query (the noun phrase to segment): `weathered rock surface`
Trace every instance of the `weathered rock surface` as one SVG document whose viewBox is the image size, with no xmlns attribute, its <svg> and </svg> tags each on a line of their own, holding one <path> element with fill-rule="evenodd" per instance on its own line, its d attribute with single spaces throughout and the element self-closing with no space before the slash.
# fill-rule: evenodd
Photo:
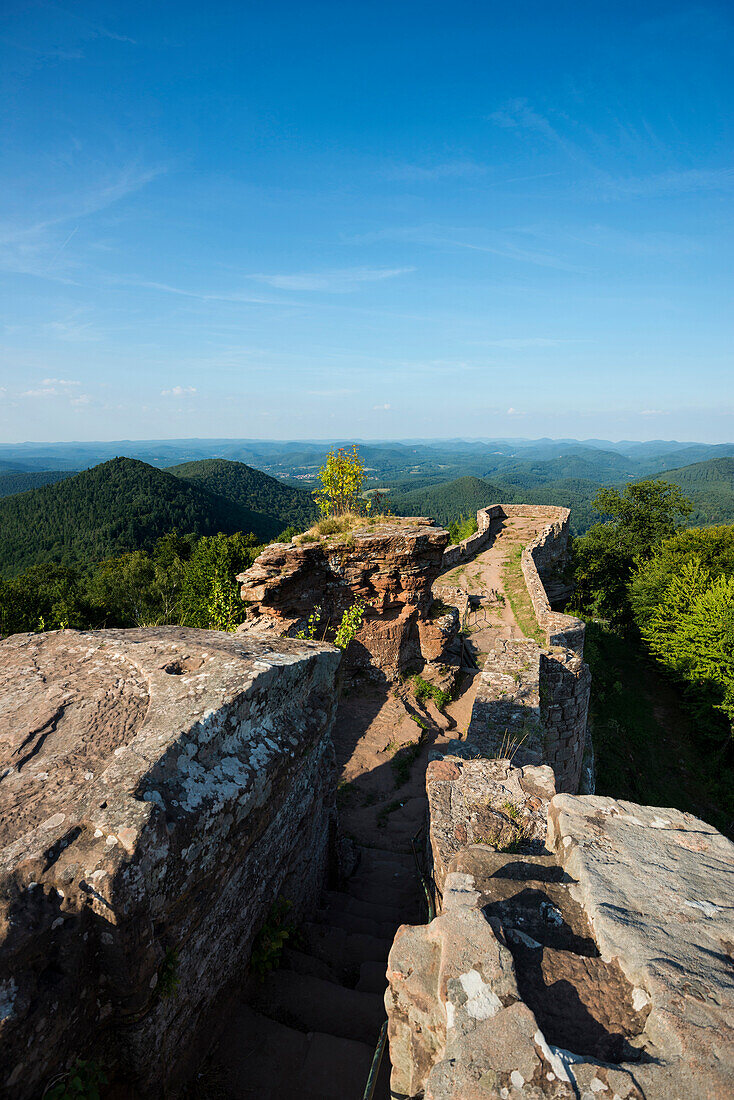
<svg viewBox="0 0 734 1100">
<path fill-rule="evenodd" d="M 267 547 L 250 568 L 239 576 L 242 599 L 251 603 L 242 632 L 269 630 L 291 635 L 303 629 L 314 608 L 320 607 L 324 621 L 337 626 L 344 611 L 359 599 L 367 605 L 364 621 L 346 656 L 351 667 L 379 668 L 391 677 L 421 661 L 421 641 L 430 648 L 429 659 L 437 658 L 445 641 L 446 626 L 428 620 L 433 597 L 430 588 L 442 568 L 443 551 L 448 542 L 448 533 L 427 519 L 413 518 L 354 529 L 348 536 L 337 535 L 317 541 L 276 544 Z"/>
<path fill-rule="evenodd" d="M 429 842 L 436 886 L 441 893 L 451 860 L 467 845 L 480 844 L 502 849 L 509 847 L 522 852 L 543 851 L 545 842 L 547 801 L 555 794 L 553 771 L 548 766 L 516 768 L 508 760 L 466 759 L 454 755 L 429 762 L 426 775 L 426 786 L 429 808 Z"/>
<path fill-rule="evenodd" d="M 721 1100 L 734 1094 L 734 984 L 732 976 L 734 846 L 712 828 L 688 814 L 600 798 L 557 795 L 549 806 L 548 848 L 545 853 L 508 853 L 474 845 L 455 854 L 448 865 L 441 913 L 429 926 L 399 928 L 390 956 L 387 994 L 394 1095 L 439 1100 L 571 1099 L 646 1100 Z"/>
<path fill-rule="evenodd" d="M 333 813 L 334 780 L 331 738 L 339 651 L 310 642 L 280 639 L 273 644 L 209 631 L 158 629 L 14 635 L 0 644 L 0 1094 L 22 1098 L 39 1096 L 50 1076 L 99 1041 L 107 1046 L 146 1096 L 157 1096 L 164 1081 L 172 1083 L 189 1039 L 211 1005 L 245 969 L 253 940 L 279 894 L 291 900 L 296 914 L 314 904 L 323 880 Z"/>
</svg>

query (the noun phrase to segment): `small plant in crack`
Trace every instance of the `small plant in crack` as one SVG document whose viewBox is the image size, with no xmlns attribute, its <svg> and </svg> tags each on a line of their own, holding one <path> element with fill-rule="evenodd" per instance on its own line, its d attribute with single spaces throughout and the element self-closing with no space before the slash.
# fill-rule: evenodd
<svg viewBox="0 0 734 1100">
<path fill-rule="evenodd" d="M 271 970 L 276 969 L 279 965 L 286 942 L 294 936 L 296 928 L 287 918 L 292 905 L 291 901 L 280 897 L 272 906 L 265 922 L 255 938 L 252 949 L 250 966 L 261 982 Z"/>
</svg>

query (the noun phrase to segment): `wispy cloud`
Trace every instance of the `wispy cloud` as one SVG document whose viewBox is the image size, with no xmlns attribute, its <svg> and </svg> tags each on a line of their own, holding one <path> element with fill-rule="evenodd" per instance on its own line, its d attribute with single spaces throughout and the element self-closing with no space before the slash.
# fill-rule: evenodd
<svg viewBox="0 0 734 1100">
<path fill-rule="evenodd" d="M 310 273 L 278 274 L 254 274 L 249 277 L 275 288 L 293 291 L 314 291 L 345 292 L 355 290 L 360 284 L 382 281 L 414 272 L 415 267 L 381 268 L 354 267 L 352 268 Z"/>
<path fill-rule="evenodd" d="M 527 98 L 516 98 L 507 102 L 488 116 L 488 120 L 503 128 L 536 133 L 547 142 L 560 148 L 573 160 L 587 160 L 587 156 L 575 141 L 568 138 L 552 123 L 548 117 L 531 106 Z"/>
<path fill-rule="evenodd" d="M 381 173 L 385 178 L 398 182 L 418 183 L 480 176 L 486 174 L 490 170 L 488 166 L 469 161 L 453 161 L 430 165 L 424 165 L 408 163 L 395 165 L 387 168 Z"/>
<path fill-rule="evenodd" d="M 26 398 L 35 399 L 48 397 L 58 395 L 59 391 L 56 387 L 50 386 L 44 386 L 35 389 L 31 389 L 21 392 L 20 396 Z"/>
<path fill-rule="evenodd" d="M 0 223 L 0 269 L 52 279 L 56 281 L 68 281 L 52 269 L 79 229 L 79 222 L 117 203 L 145 187 L 166 171 L 164 166 L 141 167 L 132 163 L 101 176 L 94 185 L 60 195 L 54 195 L 54 209 L 34 219 L 16 219 Z M 69 233 L 67 227 L 70 222 L 76 223 Z"/>
<path fill-rule="evenodd" d="M 635 176 L 615 178 L 610 181 L 611 188 L 621 195 L 647 197 L 716 191 L 730 191 L 734 185 L 734 166 L 716 169 L 690 169 L 674 170 L 643 176 Z"/>
<path fill-rule="evenodd" d="M 46 378 L 42 380 L 42 385 L 47 387 L 52 386 L 72 387 L 79 386 L 80 382 L 75 380 L 56 378 Z"/>
<path fill-rule="evenodd" d="M 182 386 L 178 385 L 168 389 L 161 390 L 161 396 L 172 396 L 179 397 L 192 395 L 196 393 L 197 391 L 196 387 L 190 386 Z"/>
<path fill-rule="evenodd" d="M 373 411 L 385 411 L 391 409 L 391 403 L 386 403 L 373 406 Z"/>
<path fill-rule="evenodd" d="M 491 231 L 481 228 L 462 228 L 428 224 L 424 225 L 382 229 L 353 239 L 355 243 L 371 243 L 381 240 L 403 241 L 441 249 L 473 251 L 495 255 L 518 262 L 570 272 L 582 273 L 585 269 L 571 263 L 560 256 L 518 245 L 512 240 L 512 230 Z"/>
</svg>

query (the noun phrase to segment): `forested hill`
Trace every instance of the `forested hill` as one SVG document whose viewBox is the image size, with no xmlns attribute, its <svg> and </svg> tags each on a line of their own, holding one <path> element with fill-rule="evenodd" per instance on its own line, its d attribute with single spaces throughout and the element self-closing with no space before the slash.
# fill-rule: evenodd
<svg viewBox="0 0 734 1100">
<path fill-rule="evenodd" d="M 435 518 L 438 523 L 445 524 L 458 520 L 461 516 L 468 517 L 474 516 L 478 509 L 507 499 L 507 494 L 489 482 L 476 477 L 468 476 L 445 483 L 408 491 L 388 494 L 384 507 L 390 507 L 396 514 L 428 516 Z"/>
<path fill-rule="evenodd" d="M 173 530 L 201 535 L 250 531 L 262 538 L 273 538 L 282 527 L 280 521 L 241 506 L 184 479 L 135 459 L 116 458 L 62 481 L 0 500 L 0 574 L 13 575 L 32 565 L 52 561 L 66 563 L 89 562 L 135 550 L 152 548 L 156 540 Z"/>
<path fill-rule="evenodd" d="M 292 525 L 301 528 L 309 526 L 317 517 L 318 510 L 310 493 L 284 484 L 276 479 L 241 462 L 221 459 L 211 459 L 191 462 L 169 467 L 168 472 L 219 495 L 240 506 L 251 509 L 279 522 L 278 531 Z"/>
<path fill-rule="evenodd" d="M 730 523 L 734 518 L 734 457 L 720 457 L 665 472 L 659 476 L 664 480 L 672 482 L 680 486 L 684 493 L 693 502 L 694 510 L 689 520 L 692 525 Z"/>
<path fill-rule="evenodd" d="M 25 471 L 23 472 L 14 472 L 0 473 L 0 498 L 26 492 L 45 485 L 55 483 L 74 475 L 75 471 Z"/>
</svg>

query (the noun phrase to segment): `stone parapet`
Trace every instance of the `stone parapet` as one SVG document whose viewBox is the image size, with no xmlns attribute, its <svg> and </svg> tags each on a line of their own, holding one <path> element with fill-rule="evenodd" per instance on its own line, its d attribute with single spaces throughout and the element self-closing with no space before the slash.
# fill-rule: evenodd
<svg viewBox="0 0 734 1100">
<path fill-rule="evenodd" d="M 625 1100 L 722 1100 L 734 1093 L 734 994 L 730 977 L 730 950 L 734 937 L 730 882 L 734 867 L 734 846 L 712 828 L 688 814 L 603 798 L 560 795 L 542 803 L 548 814 L 547 850 L 533 853 L 475 843 L 451 855 L 445 876 L 442 911 L 428 926 L 399 928 L 389 956 L 387 993 L 393 1096 L 430 1100 L 572 1100 L 595 1097 Z"/>
<path fill-rule="evenodd" d="M 496 505 L 481 509 L 477 513 L 478 531 L 459 543 L 447 547 L 444 551 L 442 569 L 447 569 L 453 566 L 472 559 L 478 553 L 489 546 L 501 520 L 507 514 L 503 505 Z"/>
<path fill-rule="evenodd" d="M 10 637 L 0 643 L 0 1049 L 0 1094 L 26 1100 L 39 1097 L 53 1074 L 100 1050 L 148 1098 L 175 1087 L 178 1070 L 210 1009 L 246 971 L 253 940 L 280 895 L 292 902 L 294 919 L 314 907 L 323 882 L 335 809 L 334 754 L 330 734 L 336 703 L 335 678 L 341 654 L 330 646 L 287 639 L 265 642 L 216 632 L 164 627 L 146 630 L 68 631 Z"/>
</svg>

